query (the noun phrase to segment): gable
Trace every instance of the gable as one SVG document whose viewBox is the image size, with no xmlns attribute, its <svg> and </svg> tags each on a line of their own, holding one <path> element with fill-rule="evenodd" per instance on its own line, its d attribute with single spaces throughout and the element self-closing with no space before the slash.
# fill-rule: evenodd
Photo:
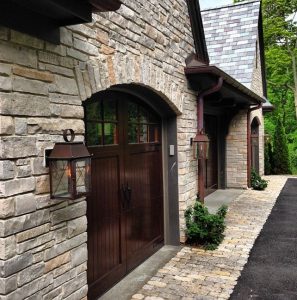
<svg viewBox="0 0 297 300">
<path fill-rule="evenodd" d="M 254 62 L 257 50 L 258 29 L 260 12 L 260 1 L 255 0 L 202 11 L 202 15 L 208 52 L 211 64 L 215 65 L 244 85 L 251 89 L 253 77 Z"/>
</svg>

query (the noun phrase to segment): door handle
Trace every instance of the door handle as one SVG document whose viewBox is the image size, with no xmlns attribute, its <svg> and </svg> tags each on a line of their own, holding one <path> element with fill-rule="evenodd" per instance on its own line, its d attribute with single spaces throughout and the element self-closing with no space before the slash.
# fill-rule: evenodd
<svg viewBox="0 0 297 300">
<path fill-rule="evenodd" d="M 124 184 L 122 184 L 122 189 L 123 195 L 121 203 L 122 203 L 122 209 L 125 210 L 126 208 L 127 197 L 126 193 L 126 191 L 127 193 L 126 188 Z"/>
<path fill-rule="evenodd" d="M 125 211 L 125 209 L 129 209 L 130 208 L 131 198 L 132 190 L 129 186 L 127 182 L 126 185 L 122 184 L 122 191 L 124 196 L 123 199 L 122 203 L 122 207 Z"/>
<path fill-rule="evenodd" d="M 127 182 L 126 188 L 127 198 L 127 204 L 129 210 L 131 203 L 131 198 L 132 190 L 129 186 Z"/>
</svg>

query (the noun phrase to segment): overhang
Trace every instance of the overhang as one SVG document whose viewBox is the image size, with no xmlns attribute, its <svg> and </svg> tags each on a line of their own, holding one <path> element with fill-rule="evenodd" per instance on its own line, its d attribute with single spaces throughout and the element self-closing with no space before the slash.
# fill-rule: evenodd
<svg viewBox="0 0 297 300">
<path fill-rule="evenodd" d="M 51 42 L 57 44 L 60 42 L 60 36 L 59 27 L 90 22 L 92 21 L 92 12 L 114 11 L 120 8 L 121 4 L 121 0 L 39 0 L 0 0 L 0 24 L 7 27 Z"/>
<path fill-rule="evenodd" d="M 271 112 L 275 109 L 274 105 L 272 105 L 268 99 L 265 99 L 265 103 L 262 105 L 263 113 L 266 113 Z"/>
<path fill-rule="evenodd" d="M 247 108 L 251 106 L 260 104 L 265 102 L 266 100 L 230 76 L 220 69 L 215 66 L 211 65 L 206 65 L 194 59 L 190 59 L 192 60 L 186 64 L 185 73 L 190 85 L 191 89 L 199 92 L 207 90 L 217 84 L 219 78 L 221 77 L 223 80 L 223 85 L 220 91 L 205 98 L 205 105 L 216 107 L 235 108 Z"/>
</svg>

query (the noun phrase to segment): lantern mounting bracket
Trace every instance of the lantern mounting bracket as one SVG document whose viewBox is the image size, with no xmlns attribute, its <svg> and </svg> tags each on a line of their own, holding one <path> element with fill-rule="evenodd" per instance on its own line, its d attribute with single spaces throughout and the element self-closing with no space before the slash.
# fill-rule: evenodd
<svg viewBox="0 0 297 300">
<path fill-rule="evenodd" d="M 74 141 L 75 138 L 75 134 L 73 129 L 65 129 L 67 130 L 63 130 L 63 137 L 64 141 L 69 143 Z"/>
</svg>

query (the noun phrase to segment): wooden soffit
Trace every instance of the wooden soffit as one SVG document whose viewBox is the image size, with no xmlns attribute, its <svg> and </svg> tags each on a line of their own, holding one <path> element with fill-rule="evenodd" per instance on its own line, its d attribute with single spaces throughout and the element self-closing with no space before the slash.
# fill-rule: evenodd
<svg viewBox="0 0 297 300">
<path fill-rule="evenodd" d="M 92 12 L 114 11 L 120 8 L 122 2 L 118 0 L 0 0 L 0 25 L 37 37 L 56 44 L 60 43 L 60 32 L 59 28 L 63 26 L 92 22 Z"/>
</svg>

